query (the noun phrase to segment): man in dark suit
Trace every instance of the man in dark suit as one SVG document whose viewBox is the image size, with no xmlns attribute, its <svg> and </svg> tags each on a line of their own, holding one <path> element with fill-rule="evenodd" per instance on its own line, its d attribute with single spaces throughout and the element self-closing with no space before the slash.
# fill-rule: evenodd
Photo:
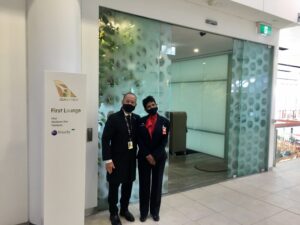
<svg viewBox="0 0 300 225">
<path fill-rule="evenodd" d="M 109 204 L 110 218 L 112 225 L 122 225 L 118 213 L 118 209 L 117 205 L 118 201 L 118 193 L 119 187 L 121 184 L 120 215 L 123 216 L 127 220 L 133 222 L 135 217 L 129 212 L 128 207 L 132 189 L 132 185 L 136 175 L 136 163 L 137 141 L 136 135 L 138 123 L 140 117 L 132 112 L 135 108 L 136 104 L 136 96 L 132 93 L 128 93 L 124 95 L 122 102 L 122 107 L 120 111 L 110 115 L 105 125 L 102 137 L 102 151 L 103 159 L 106 163 L 107 177 L 109 184 L 108 202 Z"/>
<path fill-rule="evenodd" d="M 143 105 L 148 115 L 141 118 L 138 131 L 138 143 L 139 147 L 138 158 L 139 182 L 140 213 L 140 221 L 142 222 L 146 221 L 148 214 L 150 204 L 150 213 L 152 216 L 154 221 L 159 221 L 159 215 L 161 200 L 163 176 L 165 164 L 167 157 L 165 149 L 168 140 L 169 126 L 169 121 L 157 113 L 158 108 L 155 100 L 152 96 L 148 96 L 143 101 Z"/>
</svg>

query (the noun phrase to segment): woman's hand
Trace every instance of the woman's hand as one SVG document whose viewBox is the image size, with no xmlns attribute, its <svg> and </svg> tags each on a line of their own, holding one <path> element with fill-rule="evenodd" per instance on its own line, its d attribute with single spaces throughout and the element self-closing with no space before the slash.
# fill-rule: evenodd
<svg viewBox="0 0 300 225">
<path fill-rule="evenodd" d="M 154 157 L 150 154 L 146 156 L 146 158 L 149 163 L 149 164 L 154 166 L 156 163 Z"/>
</svg>

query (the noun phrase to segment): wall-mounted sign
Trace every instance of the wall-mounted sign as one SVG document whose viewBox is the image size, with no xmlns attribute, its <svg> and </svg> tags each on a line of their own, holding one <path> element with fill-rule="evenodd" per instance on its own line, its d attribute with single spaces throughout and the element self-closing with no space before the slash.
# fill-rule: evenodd
<svg viewBox="0 0 300 225">
<path fill-rule="evenodd" d="M 268 36 L 272 35 L 272 26 L 263 22 L 257 22 L 256 24 L 257 28 L 257 32 L 262 35 L 264 36 Z"/>
<path fill-rule="evenodd" d="M 82 74 L 75 74 L 55 72 L 45 72 L 44 107 L 44 145 L 42 162 L 43 166 L 43 215 L 44 225 L 84 225 L 85 184 L 85 167 L 86 145 L 86 76 Z"/>
</svg>

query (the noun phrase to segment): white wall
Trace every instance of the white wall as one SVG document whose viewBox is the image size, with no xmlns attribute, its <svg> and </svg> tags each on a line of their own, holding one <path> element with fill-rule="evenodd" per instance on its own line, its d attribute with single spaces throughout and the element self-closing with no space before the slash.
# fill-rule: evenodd
<svg viewBox="0 0 300 225">
<path fill-rule="evenodd" d="M 281 63 L 293 65 L 300 66 L 300 41 L 299 43 L 300 37 L 300 26 L 296 26 L 298 27 L 293 27 L 280 30 L 280 34 L 279 45 L 281 47 L 289 48 L 285 51 L 280 51 L 278 55 L 278 62 Z"/>
<path fill-rule="evenodd" d="M 0 131 L 0 219 L 0 225 L 17 224 L 28 221 L 28 194 L 27 145 L 27 101 L 26 78 L 26 28 L 25 1 L 15 0 L 0 0 L 0 109 L 0 116 L 1 120 Z"/>
<path fill-rule="evenodd" d="M 224 12 L 217 6 L 206 6 L 199 4 L 198 5 L 196 0 L 185 1 L 181 0 L 154 0 L 150 1 L 146 0 L 125 0 L 121 1 L 115 0 L 98 0 L 98 3 L 102 6 L 134 14 L 167 22 L 192 28 L 199 29 L 218 34 L 266 44 L 275 45 L 278 41 L 278 29 L 273 27 L 273 35 L 269 37 L 264 37 L 257 34 L 256 24 L 252 21 L 243 19 L 239 16 L 235 16 L 231 13 Z M 205 19 L 209 18 L 218 21 L 218 26 L 213 26 L 205 23 Z M 94 4 L 89 1 L 82 4 Z M 93 10 L 98 10 L 96 4 Z"/>
<path fill-rule="evenodd" d="M 38 225 L 42 224 L 43 216 L 42 200 L 43 194 L 42 190 L 43 176 L 43 132 L 43 107 L 44 101 L 43 97 L 44 91 L 44 71 L 55 71 L 77 73 L 81 73 L 81 0 L 27 0 L 27 45 L 28 87 L 28 115 L 29 121 L 28 125 L 29 163 L 29 221 Z"/>
<path fill-rule="evenodd" d="M 95 8 L 95 4 L 97 7 L 97 0 L 88 0 L 89 4 L 82 3 L 82 68 L 82 72 L 87 75 L 87 100 L 87 128 L 93 128 L 93 141 L 87 143 L 86 150 L 86 191 L 85 208 L 88 209 L 97 206 L 97 197 L 98 175 L 98 83 L 99 85 L 98 76 L 99 60 L 98 49 L 98 11 L 98 7 Z"/>
<path fill-rule="evenodd" d="M 237 2 L 237 3 L 245 5 L 259 10 L 263 11 L 264 4 L 264 0 L 232 0 L 233 2 Z"/>
<path fill-rule="evenodd" d="M 259 10 L 265 12 L 282 18 L 293 22 L 297 22 L 298 13 L 300 13 L 300 1 L 298 0 L 231 0 L 233 1 Z"/>
<path fill-rule="evenodd" d="M 282 18 L 295 22 L 297 22 L 298 14 L 299 12 L 300 14 L 300 1 L 298 0 L 264 0 L 264 11 L 273 15 L 276 15 Z"/>
</svg>

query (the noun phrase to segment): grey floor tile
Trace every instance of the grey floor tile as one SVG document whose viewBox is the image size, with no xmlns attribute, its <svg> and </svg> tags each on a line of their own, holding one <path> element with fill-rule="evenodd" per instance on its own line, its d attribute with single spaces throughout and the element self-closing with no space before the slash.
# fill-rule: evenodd
<svg viewBox="0 0 300 225">
<path fill-rule="evenodd" d="M 221 183 L 215 184 L 178 193 L 163 196 L 161 210 L 161 221 L 155 222 L 149 217 L 145 223 L 139 222 L 139 208 L 138 204 L 131 204 L 130 209 L 137 220 L 133 223 L 128 222 L 122 219 L 123 225 L 136 225 L 140 224 L 147 225 L 243 225 L 300 225 L 300 159 L 288 162 L 280 163 L 272 170 L 268 172 L 226 181 Z M 86 217 L 85 225 L 110 225 L 108 210 Z"/>
</svg>

